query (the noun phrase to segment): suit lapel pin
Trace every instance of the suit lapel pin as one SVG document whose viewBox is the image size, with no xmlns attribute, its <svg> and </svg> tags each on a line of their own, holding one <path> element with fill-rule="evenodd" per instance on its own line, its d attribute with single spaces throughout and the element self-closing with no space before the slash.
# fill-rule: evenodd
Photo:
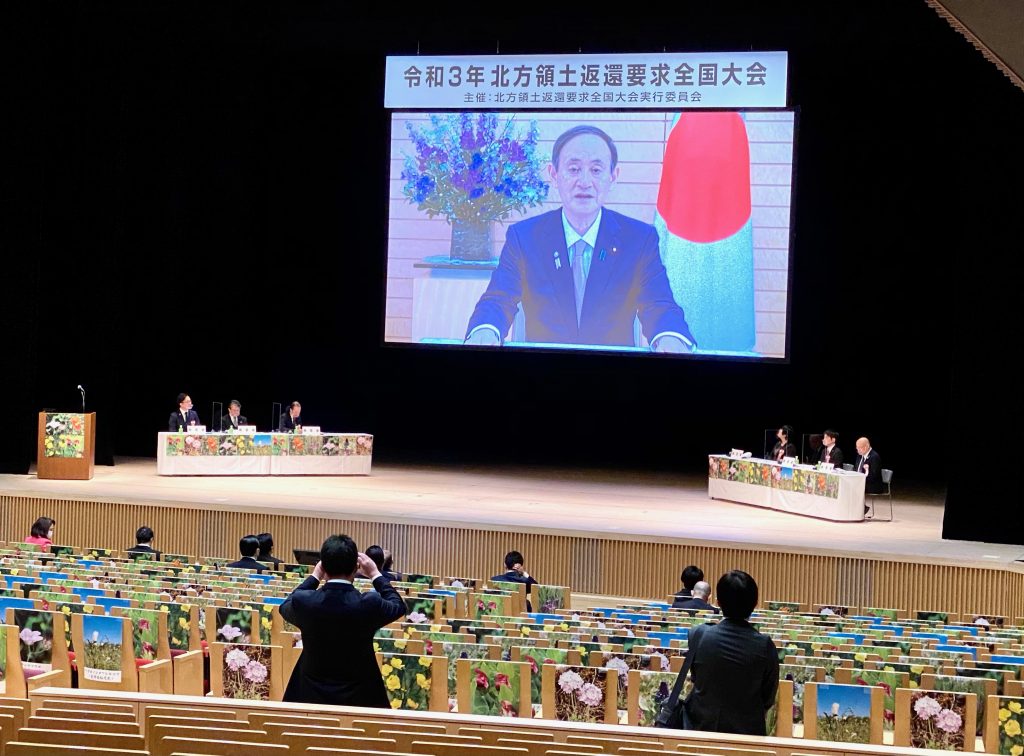
<svg viewBox="0 0 1024 756">
<path fill-rule="evenodd" d="M 560 257 L 560 253 L 557 249 L 554 253 L 554 264 L 556 270 L 560 270 L 562 266 Z"/>
</svg>

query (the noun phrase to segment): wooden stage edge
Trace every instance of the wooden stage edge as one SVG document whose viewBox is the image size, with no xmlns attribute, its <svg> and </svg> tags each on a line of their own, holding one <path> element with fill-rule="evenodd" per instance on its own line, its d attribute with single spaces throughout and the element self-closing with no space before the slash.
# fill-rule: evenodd
<svg viewBox="0 0 1024 756">
<path fill-rule="evenodd" d="M 92 481 L 39 480 L 34 476 L 0 475 L 0 539 L 21 540 L 36 517 L 44 515 L 57 519 L 56 541 L 67 545 L 127 548 L 139 524 L 154 527 L 160 550 L 202 556 L 236 554 L 238 537 L 251 532 L 273 532 L 278 556 L 288 559 L 293 548 L 316 548 L 328 532 L 349 532 L 362 547 L 376 542 L 394 550 L 399 570 L 485 578 L 503 571 L 502 557 L 510 548 L 524 552 L 530 572 L 546 583 L 569 585 L 580 593 L 661 598 L 677 589 L 680 568 L 689 562 L 701 565 L 710 578 L 727 569 L 742 568 L 757 576 L 764 599 L 871 606 L 1024 615 L 1024 562 L 1024 547 L 941 540 L 944 490 L 896 483 L 895 522 L 836 523 L 707 498 L 706 477 L 690 475 L 568 469 L 403 466 L 375 464 L 371 475 L 351 477 L 160 477 L 154 459 L 120 459 L 114 467 L 97 466 Z"/>
</svg>

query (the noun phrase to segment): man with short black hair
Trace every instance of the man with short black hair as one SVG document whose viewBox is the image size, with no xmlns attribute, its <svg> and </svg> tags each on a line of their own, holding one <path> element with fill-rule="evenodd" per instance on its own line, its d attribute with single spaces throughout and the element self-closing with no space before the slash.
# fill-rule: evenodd
<svg viewBox="0 0 1024 756">
<path fill-rule="evenodd" d="M 700 625 L 690 630 L 688 654 L 692 654 L 693 690 L 685 702 L 690 729 L 765 736 L 765 713 L 774 705 L 778 686 L 779 664 L 777 649 L 769 636 L 759 633 L 748 621 L 758 601 L 758 587 L 753 578 L 745 572 L 734 570 L 722 575 L 717 584 L 716 593 L 724 619 L 715 625 Z"/>
<path fill-rule="evenodd" d="M 240 414 L 241 403 L 236 399 L 232 399 L 229 404 L 228 413 L 221 418 L 221 431 L 237 431 L 241 425 L 247 425 L 247 418 Z"/>
<path fill-rule="evenodd" d="M 285 412 L 280 416 L 278 432 L 300 432 L 302 423 L 301 414 L 301 404 L 297 401 L 293 401 Z"/>
<path fill-rule="evenodd" d="M 280 607 L 282 618 L 301 628 L 303 648 L 284 695 L 287 702 L 390 708 L 389 700 L 373 648 L 373 639 L 376 631 L 407 614 L 405 602 L 368 556 L 359 552 L 354 541 L 346 535 L 332 535 L 322 544 L 319 562 L 309 577 L 295 589 Z M 360 593 L 351 583 L 357 575 L 372 580 L 374 591 Z M 317 590 L 322 579 L 327 581 Z"/>
<path fill-rule="evenodd" d="M 689 565 L 683 569 L 680 577 L 683 587 L 680 591 L 676 593 L 676 599 L 673 604 L 673 608 L 680 608 L 678 605 L 682 602 L 692 597 L 692 590 L 698 582 L 704 580 L 705 575 L 702 569 L 694 565 Z"/>
<path fill-rule="evenodd" d="M 513 550 L 506 554 L 504 561 L 507 571 L 502 574 L 493 576 L 490 582 L 505 582 L 522 583 L 526 585 L 527 597 L 530 593 L 530 587 L 539 582 L 527 573 L 524 566 L 524 557 L 520 552 Z M 527 611 L 532 611 L 532 606 L 528 598 L 527 601 Z"/>
<path fill-rule="evenodd" d="M 264 571 L 267 566 L 259 561 L 255 558 L 259 551 L 259 541 L 256 535 L 246 535 L 240 540 L 239 549 L 242 558 L 235 562 L 226 565 L 227 567 L 234 568 L 252 569 L 258 572 Z"/>
<path fill-rule="evenodd" d="M 842 467 L 844 457 L 842 452 L 837 445 L 839 435 L 835 430 L 825 430 L 823 434 L 821 447 L 819 451 L 818 461 L 824 463 L 830 463 L 837 469 Z"/>
<path fill-rule="evenodd" d="M 130 553 L 159 553 L 151 546 L 155 536 L 154 532 L 149 526 L 141 526 L 136 533 L 136 545 L 125 550 Z"/>
<path fill-rule="evenodd" d="M 171 413 L 169 417 L 168 428 L 168 432 L 188 432 L 192 426 L 200 424 L 198 413 L 192 408 L 192 401 L 189 395 L 185 393 L 180 393 L 177 397 L 177 401 L 179 406 L 177 411 Z"/>
</svg>

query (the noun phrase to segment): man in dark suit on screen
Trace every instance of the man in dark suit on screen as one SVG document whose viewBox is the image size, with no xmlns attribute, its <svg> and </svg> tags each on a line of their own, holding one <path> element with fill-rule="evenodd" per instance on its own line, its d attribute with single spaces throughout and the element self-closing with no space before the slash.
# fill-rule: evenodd
<svg viewBox="0 0 1024 756">
<path fill-rule="evenodd" d="M 169 432 L 184 432 L 188 430 L 190 426 L 199 425 L 200 421 L 197 413 L 192 407 L 192 401 L 189 395 L 184 393 L 180 393 L 177 398 L 179 409 L 175 412 L 171 412 L 168 423 L 168 428 Z"/>
<path fill-rule="evenodd" d="M 241 406 L 239 401 L 233 399 L 229 404 L 228 413 L 221 418 L 221 431 L 237 431 L 239 426 L 247 424 L 247 418 L 239 413 Z"/>
<path fill-rule="evenodd" d="M 501 346 L 521 303 L 525 317 L 525 341 L 541 343 L 634 346 L 634 319 L 638 317 L 653 352 L 691 352 L 696 345 L 682 311 L 673 296 L 659 250 L 659 240 L 655 227 L 602 207 L 619 174 L 618 153 L 614 141 L 600 128 L 581 124 L 560 135 L 553 147 L 549 176 L 558 189 L 563 207 L 509 226 L 497 268 L 467 324 L 466 344 L 481 346 Z"/>
<path fill-rule="evenodd" d="M 407 614 L 405 602 L 369 557 L 359 552 L 353 540 L 345 535 L 329 536 L 321 547 L 320 560 L 309 577 L 295 589 L 280 607 L 281 616 L 301 629 L 303 648 L 284 695 L 287 702 L 390 708 L 389 700 L 373 648 L 373 638 L 376 631 Z M 360 594 L 351 583 L 357 575 L 371 579 L 375 590 Z M 327 582 L 317 591 L 321 579 Z"/>
</svg>

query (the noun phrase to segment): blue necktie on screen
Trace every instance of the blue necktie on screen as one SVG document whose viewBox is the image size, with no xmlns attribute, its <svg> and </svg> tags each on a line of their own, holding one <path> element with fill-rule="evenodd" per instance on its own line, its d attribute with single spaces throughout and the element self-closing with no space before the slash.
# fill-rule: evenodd
<svg viewBox="0 0 1024 756">
<path fill-rule="evenodd" d="M 592 249 L 585 240 L 580 239 L 573 245 L 571 265 L 573 277 L 577 320 L 577 325 L 579 326 L 587 278 L 592 258 Z"/>
</svg>

